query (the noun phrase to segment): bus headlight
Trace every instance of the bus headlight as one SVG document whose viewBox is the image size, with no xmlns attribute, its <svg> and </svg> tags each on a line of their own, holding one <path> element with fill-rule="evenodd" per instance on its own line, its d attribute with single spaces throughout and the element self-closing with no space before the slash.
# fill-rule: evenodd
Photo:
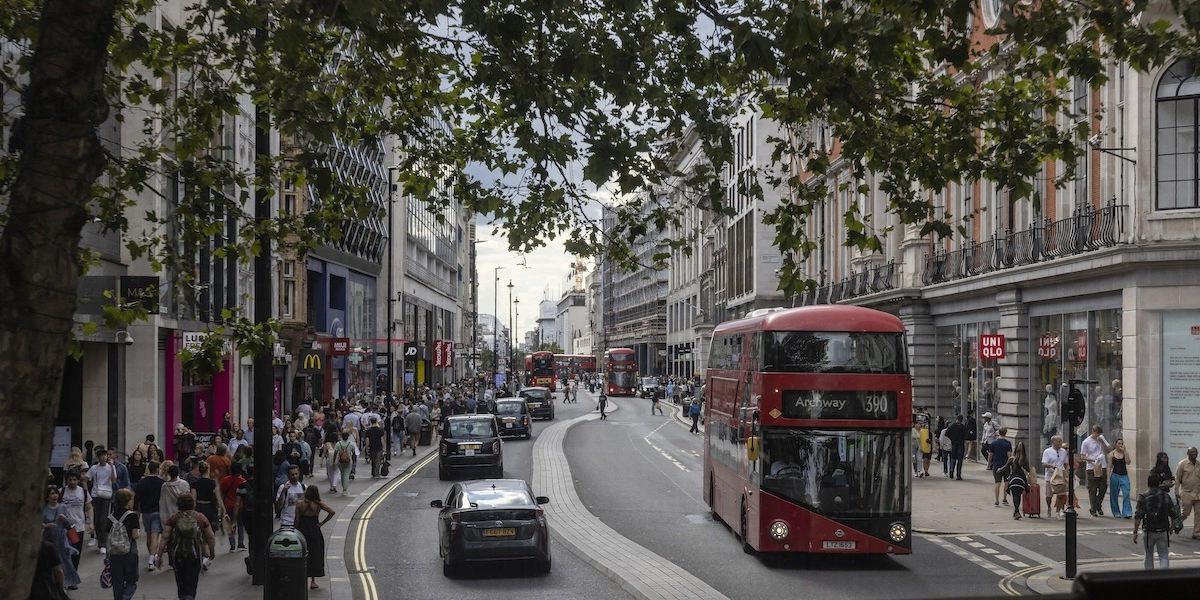
<svg viewBox="0 0 1200 600">
<path fill-rule="evenodd" d="M 789 535 L 789 529 L 787 524 L 781 521 L 777 521 L 772 523 L 769 529 L 770 536 L 776 540 L 783 540 Z"/>
<path fill-rule="evenodd" d="M 902 522 L 895 522 L 890 526 L 889 535 L 893 541 L 899 543 L 906 539 L 908 535 L 907 527 Z"/>
</svg>

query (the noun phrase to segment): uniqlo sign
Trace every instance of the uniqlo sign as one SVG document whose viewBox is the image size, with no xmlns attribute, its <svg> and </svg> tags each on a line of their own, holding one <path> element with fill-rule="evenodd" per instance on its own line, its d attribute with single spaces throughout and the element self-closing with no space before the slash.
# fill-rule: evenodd
<svg viewBox="0 0 1200 600">
<path fill-rule="evenodd" d="M 1038 344 L 1038 356 L 1047 361 L 1054 361 L 1059 359 L 1060 343 L 1058 334 L 1054 333 L 1044 333 L 1039 337 Z"/>
<path fill-rule="evenodd" d="M 1002 359 L 1006 357 L 1005 344 L 1005 336 L 997 334 L 980 335 L 980 354 L 982 358 L 987 360 Z"/>
<path fill-rule="evenodd" d="M 442 362 L 443 358 L 443 346 L 444 342 L 441 340 L 434 340 L 434 345 L 433 368 L 441 368 L 444 366 Z"/>
</svg>

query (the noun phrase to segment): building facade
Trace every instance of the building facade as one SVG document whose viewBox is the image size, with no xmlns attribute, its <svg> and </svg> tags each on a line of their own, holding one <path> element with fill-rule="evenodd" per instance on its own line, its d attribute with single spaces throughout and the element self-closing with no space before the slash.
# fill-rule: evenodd
<svg viewBox="0 0 1200 600">
<path fill-rule="evenodd" d="M 665 232 L 652 232 L 631 248 L 638 258 L 639 266 L 630 272 L 621 270 L 610 260 L 601 261 L 601 285 L 605 348 L 626 347 L 634 350 L 640 375 L 658 375 L 666 372 L 666 309 L 668 274 L 666 269 L 653 269 L 654 257 Z M 615 227 L 616 214 L 606 208 L 602 221 L 607 232 Z M 627 202 L 640 202 L 638 198 L 626 198 Z M 649 206 L 644 201 L 641 206 Z"/>
</svg>

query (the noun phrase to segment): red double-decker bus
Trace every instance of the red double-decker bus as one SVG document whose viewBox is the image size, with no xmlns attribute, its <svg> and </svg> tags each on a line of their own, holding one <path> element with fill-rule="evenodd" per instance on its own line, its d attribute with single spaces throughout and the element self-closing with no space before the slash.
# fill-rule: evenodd
<svg viewBox="0 0 1200 600">
<path fill-rule="evenodd" d="M 729 524 L 747 551 L 783 552 L 911 554 L 911 445 L 912 396 L 903 325 L 896 316 L 862 307 L 828 305 L 756 311 L 745 319 L 721 324 L 714 332 L 707 372 L 704 495 L 716 518 Z"/>
<path fill-rule="evenodd" d="M 579 355 L 555 354 L 554 359 L 556 375 L 563 380 L 577 380 L 582 375 L 590 374 L 596 372 L 596 357 L 592 355 Z"/>
<path fill-rule="evenodd" d="M 524 385 L 529 386 L 539 386 L 546 387 L 553 391 L 555 390 L 554 354 L 549 351 L 536 351 L 526 356 L 525 374 Z"/>
<path fill-rule="evenodd" d="M 613 396 L 627 395 L 631 396 L 635 394 L 637 387 L 636 379 L 637 375 L 637 367 L 634 350 L 627 348 L 612 348 L 605 351 L 605 378 L 606 394 Z"/>
</svg>

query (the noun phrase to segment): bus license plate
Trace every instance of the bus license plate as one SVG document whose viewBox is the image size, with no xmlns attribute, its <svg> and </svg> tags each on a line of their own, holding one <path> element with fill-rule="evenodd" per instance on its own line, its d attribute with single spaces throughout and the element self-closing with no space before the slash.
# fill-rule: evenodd
<svg viewBox="0 0 1200 600">
<path fill-rule="evenodd" d="M 489 529 L 486 529 L 484 533 L 485 537 L 508 537 L 515 536 L 516 531 L 515 528 L 493 528 Z"/>
<path fill-rule="evenodd" d="M 856 549 L 856 541 L 823 541 L 823 549 L 830 550 L 852 550 Z"/>
</svg>

